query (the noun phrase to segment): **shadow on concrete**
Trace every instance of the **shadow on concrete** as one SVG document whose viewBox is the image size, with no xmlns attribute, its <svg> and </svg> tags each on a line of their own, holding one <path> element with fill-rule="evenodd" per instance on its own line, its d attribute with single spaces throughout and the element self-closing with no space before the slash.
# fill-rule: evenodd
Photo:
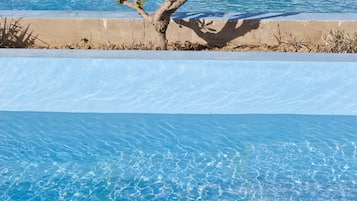
<svg viewBox="0 0 357 201">
<path fill-rule="evenodd" d="M 253 20 L 276 19 L 280 19 L 286 17 L 300 14 L 299 12 L 279 13 L 266 13 L 262 12 L 256 13 L 235 13 L 205 12 L 175 12 L 172 17 L 175 19 L 203 19 L 203 18 L 207 19 L 211 19 L 232 20 Z"/>
<path fill-rule="evenodd" d="M 0 21 L 0 48 L 26 48 L 32 46 L 35 42 L 38 37 L 38 36 L 33 35 L 33 33 L 30 29 L 30 25 L 28 23 L 28 25 L 24 27 L 20 25 L 20 23 L 21 19 L 13 19 L 9 20 L 5 17 L 4 19 Z"/>
<path fill-rule="evenodd" d="M 297 14 L 299 13 L 283 13 L 279 14 L 269 13 L 236 13 L 231 14 L 223 13 L 193 13 L 178 13 L 174 15 L 174 21 L 181 27 L 183 26 L 191 29 L 201 38 L 206 41 L 207 45 L 217 47 L 222 47 L 226 46 L 229 42 L 250 32 L 259 28 L 261 20 L 288 16 Z M 219 30 L 217 30 L 211 26 L 214 22 L 213 19 L 225 20 L 226 21 L 223 27 Z"/>
</svg>

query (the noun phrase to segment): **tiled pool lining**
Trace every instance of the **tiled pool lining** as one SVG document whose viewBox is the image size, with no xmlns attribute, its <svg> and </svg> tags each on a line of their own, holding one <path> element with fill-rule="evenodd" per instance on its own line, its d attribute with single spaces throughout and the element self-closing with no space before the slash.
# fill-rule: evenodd
<svg viewBox="0 0 357 201">
<path fill-rule="evenodd" d="M 357 115 L 357 110 L 357 56 L 353 54 L 310 54 L 272 53 L 230 53 L 196 52 L 137 51 L 70 51 L 48 50 L 4 50 L 0 50 L 0 75 L 0 111 L 29 111 L 74 112 L 123 113 L 208 114 L 310 114 L 319 115 Z"/>
<path fill-rule="evenodd" d="M 170 25 L 167 33 L 169 42 L 183 41 L 189 41 L 193 43 L 212 44 L 222 41 L 227 44 L 240 45 L 260 44 L 275 45 L 279 43 L 278 38 L 283 42 L 296 41 L 308 43 L 321 43 L 323 35 L 328 33 L 332 30 L 344 30 L 351 34 L 356 31 L 357 23 L 357 13 L 351 13 L 345 14 L 301 13 L 193 13 L 178 13 L 174 15 L 174 21 Z M 38 36 L 39 40 L 35 41 L 36 45 L 47 47 L 62 47 L 66 45 L 77 44 L 81 44 L 81 39 L 86 38 L 92 44 L 98 46 L 110 44 L 130 45 L 137 44 L 146 44 L 155 43 L 157 39 L 153 28 L 149 25 L 134 12 L 87 12 L 83 11 L 79 12 L 71 11 L 0 11 L 0 24 L 5 19 L 20 19 L 19 25 L 26 27 L 29 25 L 29 29 L 34 36 Z M 200 21 L 205 20 L 206 24 L 204 29 L 196 24 Z"/>
</svg>

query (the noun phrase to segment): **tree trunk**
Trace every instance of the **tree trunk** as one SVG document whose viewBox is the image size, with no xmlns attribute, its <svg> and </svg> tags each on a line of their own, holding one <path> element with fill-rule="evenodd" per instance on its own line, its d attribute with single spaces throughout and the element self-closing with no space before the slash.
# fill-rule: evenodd
<svg viewBox="0 0 357 201">
<path fill-rule="evenodd" d="M 166 32 L 162 33 L 163 32 L 157 32 L 158 41 L 157 48 L 161 50 L 167 50 L 167 44 L 168 42 L 166 36 Z"/>
<path fill-rule="evenodd" d="M 162 15 L 161 18 L 152 18 L 152 25 L 153 25 L 155 30 L 157 33 L 158 41 L 157 48 L 161 50 L 167 50 L 167 44 L 168 42 L 166 36 L 166 31 L 168 27 L 170 20 L 170 15 L 167 15 L 166 13 Z"/>
<path fill-rule="evenodd" d="M 166 31 L 168 26 L 170 22 L 171 15 L 181 6 L 188 0 L 165 0 L 162 4 L 156 11 L 155 13 L 151 14 L 148 13 L 144 11 L 143 6 L 144 8 L 144 0 L 135 0 L 131 1 L 125 0 L 118 0 L 116 1 L 120 4 L 124 4 L 124 5 L 134 9 L 146 20 L 150 22 L 154 27 L 156 32 L 159 40 L 158 39 L 159 44 L 157 44 L 157 47 L 162 50 L 167 50 L 167 46 Z"/>
</svg>

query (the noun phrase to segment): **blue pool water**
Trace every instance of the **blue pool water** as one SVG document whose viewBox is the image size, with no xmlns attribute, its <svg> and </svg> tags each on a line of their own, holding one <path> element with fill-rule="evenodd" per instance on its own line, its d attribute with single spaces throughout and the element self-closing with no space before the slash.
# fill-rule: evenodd
<svg viewBox="0 0 357 201">
<path fill-rule="evenodd" d="M 357 54 L 312 54 L 254 53 L 131 51 L 92 51 L 24 50 L 0 49 L 0 200 L 357 200 L 357 194 Z"/>
<path fill-rule="evenodd" d="M 255 0 L 249 1 L 227 0 L 223 1 L 219 0 L 190 0 L 178 11 L 185 12 L 243 12 L 247 13 L 268 12 L 301 12 L 305 13 L 309 12 L 318 13 L 357 13 L 357 1 L 353 0 Z M 126 11 L 131 10 L 121 6 L 117 6 L 116 0 L 93 0 L 89 1 L 73 0 L 40 0 L 42 1 L 34 0 L 0 0 L 0 10 L 74 10 L 97 11 Z M 151 12 L 158 8 L 158 7 L 163 0 L 149 0 L 146 4 L 146 9 Z"/>
<path fill-rule="evenodd" d="M 355 116 L 283 115 L 175 115 L 153 114 L 113 114 L 71 113 L 5 112 L 0 112 L 0 200 L 70 200 L 164 200 L 325 200 L 357 200 L 357 120 Z"/>
</svg>

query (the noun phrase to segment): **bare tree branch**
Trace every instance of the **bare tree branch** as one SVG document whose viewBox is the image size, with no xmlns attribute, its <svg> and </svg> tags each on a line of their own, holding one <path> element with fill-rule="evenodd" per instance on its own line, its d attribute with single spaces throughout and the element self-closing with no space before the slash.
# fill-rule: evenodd
<svg viewBox="0 0 357 201">
<path fill-rule="evenodd" d="M 118 3 L 122 4 L 126 6 L 136 10 L 139 14 L 140 15 L 145 19 L 149 21 L 153 20 L 152 19 L 152 16 L 148 13 L 143 10 L 143 8 L 140 8 L 138 5 L 138 0 L 134 0 L 134 2 L 131 2 L 127 0 L 118 0 Z"/>
<path fill-rule="evenodd" d="M 155 11 L 154 16 L 154 20 L 162 20 L 162 19 L 167 17 L 171 17 L 172 14 L 180 7 L 185 3 L 188 1 L 186 0 L 167 0 Z"/>
<path fill-rule="evenodd" d="M 172 4 L 173 3 L 172 0 L 167 0 L 155 11 L 154 15 L 154 17 L 155 15 L 154 20 L 158 20 L 163 16 L 164 12 L 167 12 Z"/>
<path fill-rule="evenodd" d="M 176 1 L 175 0 L 169 9 L 173 12 L 171 13 L 173 13 L 180 7 L 188 1 L 186 0 L 177 0 Z"/>
</svg>

